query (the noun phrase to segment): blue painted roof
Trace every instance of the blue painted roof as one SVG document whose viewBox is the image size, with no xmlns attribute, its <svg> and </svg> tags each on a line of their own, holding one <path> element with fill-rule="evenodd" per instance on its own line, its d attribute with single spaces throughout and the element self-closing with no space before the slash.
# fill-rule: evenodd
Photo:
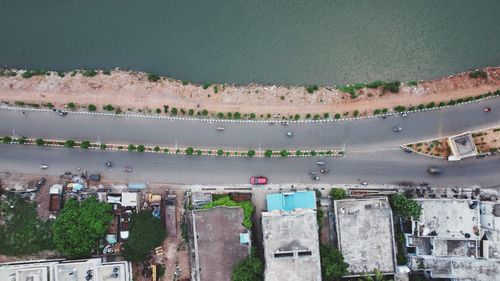
<svg viewBox="0 0 500 281">
<path fill-rule="evenodd" d="M 311 191 L 304 192 L 287 193 L 267 194 L 267 210 L 270 211 L 276 210 L 291 211 L 298 208 L 307 209 L 316 209 L 316 203 L 315 192 Z"/>
<path fill-rule="evenodd" d="M 240 233 L 240 243 L 243 244 L 248 244 L 250 240 L 250 234 L 248 233 Z"/>
</svg>

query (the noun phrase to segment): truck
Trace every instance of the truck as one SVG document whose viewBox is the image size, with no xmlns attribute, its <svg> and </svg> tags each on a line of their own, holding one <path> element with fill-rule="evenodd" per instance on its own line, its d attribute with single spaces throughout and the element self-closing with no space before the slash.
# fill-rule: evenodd
<svg viewBox="0 0 500 281">
<path fill-rule="evenodd" d="M 49 192 L 50 199 L 49 202 L 49 210 L 53 212 L 55 212 L 59 211 L 62 206 L 62 196 L 63 186 L 59 184 L 54 184 L 56 185 L 51 186 Z"/>
</svg>

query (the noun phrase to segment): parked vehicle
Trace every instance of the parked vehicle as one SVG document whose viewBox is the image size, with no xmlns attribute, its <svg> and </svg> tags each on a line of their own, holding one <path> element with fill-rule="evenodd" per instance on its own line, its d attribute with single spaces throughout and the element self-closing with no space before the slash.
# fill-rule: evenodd
<svg viewBox="0 0 500 281">
<path fill-rule="evenodd" d="M 394 127 L 393 130 L 394 132 L 398 132 L 402 131 L 402 128 L 400 127 Z"/>
<path fill-rule="evenodd" d="M 490 112 L 492 110 L 491 107 L 485 107 L 483 111 L 486 112 Z"/>
<path fill-rule="evenodd" d="M 401 115 L 401 117 L 407 117 L 408 115 L 408 113 L 406 112 L 402 112 Z"/>
<path fill-rule="evenodd" d="M 46 164 L 40 164 L 40 169 L 47 169 L 50 167 Z"/>
<path fill-rule="evenodd" d="M 319 180 L 319 176 L 315 175 L 314 175 L 310 178 L 314 181 L 318 181 Z"/>
<path fill-rule="evenodd" d="M 124 172 L 129 173 L 131 173 L 133 169 L 131 167 L 127 166 L 125 167 L 124 168 Z"/>
<path fill-rule="evenodd" d="M 250 178 L 250 184 L 255 185 L 263 185 L 267 184 L 267 178 L 263 176 L 254 176 Z"/>
<path fill-rule="evenodd" d="M 52 211 L 59 211 L 62 206 L 62 198 L 63 186 L 59 184 L 58 184 L 51 186 L 49 192 L 50 197 L 49 204 L 49 210 Z"/>
<path fill-rule="evenodd" d="M 289 137 L 293 137 L 294 135 L 294 133 L 290 131 L 289 131 L 285 134 Z"/>
<path fill-rule="evenodd" d="M 216 130 L 219 131 L 223 131 L 226 129 L 223 127 L 217 127 Z"/>
<path fill-rule="evenodd" d="M 112 167 L 112 162 L 106 162 L 105 165 L 105 167 L 109 167 L 108 168 Z"/>
<path fill-rule="evenodd" d="M 361 185 L 366 186 L 368 185 L 368 182 L 367 181 L 363 181 L 362 180 Z"/>
</svg>

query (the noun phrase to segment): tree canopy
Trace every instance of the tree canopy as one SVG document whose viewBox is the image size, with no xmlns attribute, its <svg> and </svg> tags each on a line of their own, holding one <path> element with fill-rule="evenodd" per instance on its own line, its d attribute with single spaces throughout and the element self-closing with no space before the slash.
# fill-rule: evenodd
<svg viewBox="0 0 500 281">
<path fill-rule="evenodd" d="M 81 202 L 74 199 L 68 200 L 56 220 L 53 228 L 54 242 L 57 250 L 65 256 L 69 258 L 81 258 L 89 256 L 96 245 L 96 240 L 102 237 L 106 232 L 106 228 L 108 224 L 112 219 L 111 210 L 111 205 L 97 201 L 96 197 L 91 197 Z"/>
<path fill-rule="evenodd" d="M 8 194 L 5 200 L 0 203 L 0 211 L 4 221 L 0 226 L 0 253 L 8 255 L 25 255 L 35 253 L 44 250 L 53 248 L 52 238 L 50 229 L 52 222 L 40 220 L 37 216 L 36 205 L 28 202 L 12 194 Z"/>
<path fill-rule="evenodd" d="M 347 195 L 347 193 L 345 189 L 341 188 L 334 188 L 336 187 L 332 188 L 330 192 L 330 196 L 331 196 L 333 200 L 339 200 L 344 199 Z"/>
<path fill-rule="evenodd" d="M 397 193 L 390 197 L 390 203 L 394 212 L 398 215 L 405 218 L 412 217 L 417 220 L 418 220 L 421 214 L 422 210 L 421 206 L 414 200 L 407 197 L 401 194 Z"/>
<path fill-rule="evenodd" d="M 160 219 L 154 218 L 149 211 L 142 211 L 131 216 L 130 231 L 130 235 L 124 245 L 123 255 L 127 260 L 134 261 L 144 261 L 148 255 L 153 249 L 161 244 L 166 237 L 166 232 Z"/>
<path fill-rule="evenodd" d="M 259 258 L 255 254 L 252 248 L 252 254 L 233 266 L 232 275 L 231 281 L 259 281 L 263 280 L 263 264 Z"/>
<path fill-rule="evenodd" d="M 320 251 L 321 265 L 323 280 L 339 280 L 348 273 L 349 264 L 345 262 L 342 253 L 338 250 L 324 245 L 320 245 Z"/>
</svg>

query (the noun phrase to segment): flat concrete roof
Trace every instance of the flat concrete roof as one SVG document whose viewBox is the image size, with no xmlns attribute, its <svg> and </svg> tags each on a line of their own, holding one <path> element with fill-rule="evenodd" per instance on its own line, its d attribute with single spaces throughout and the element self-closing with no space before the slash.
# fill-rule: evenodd
<svg viewBox="0 0 500 281">
<path fill-rule="evenodd" d="M 131 280 L 130 266 L 128 262 L 120 262 L 102 263 L 101 259 L 97 258 L 95 259 L 72 261 L 57 260 L 37 261 L 28 261 L 5 264 L 0 264 L 0 280 L 5 281 L 87 281 L 86 276 L 92 275 L 94 281 L 127 281 Z"/>
<path fill-rule="evenodd" d="M 266 263 L 265 276 L 265 281 L 279 281 L 283 280 L 292 281 L 321 281 L 321 269 L 319 251 L 319 241 L 317 224 L 316 211 L 309 209 L 301 209 L 289 212 L 280 211 L 266 212 L 262 212 L 262 227 L 265 259 Z"/>
<path fill-rule="evenodd" d="M 335 200 L 334 204 L 336 220 L 336 226 L 339 248 L 349 266 L 350 275 L 361 275 L 372 272 L 376 269 L 383 273 L 395 273 L 395 255 L 392 210 L 386 197 L 377 197 L 366 199 L 355 199 Z"/>
<path fill-rule="evenodd" d="M 415 199 L 422 207 L 422 214 L 416 225 L 418 236 L 429 236 L 442 238 L 466 240 L 476 240 L 480 238 L 474 233 L 474 229 L 479 230 L 479 206 L 474 209 L 468 208 L 471 200 L 463 199 Z M 471 236 L 467 238 L 467 234 Z"/>
<path fill-rule="evenodd" d="M 430 259 L 423 259 L 423 264 L 426 270 L 431 270 L 431 278 L 453 278 L 453 280 L 464 281 L 471 281 L 475 280 L 488 281 L 498 281 L 498 277 L 500 276 L 500 262 L 480 259 L 443 259 L 434 258 Z"/>
<path fill-rule="evenodd" d="M 192 213 L 196 257 L 195 261 L 198 265 L 191 265 L 198 269 L 196 276 L 197 280 L 206 281 L 214 280 L 227 281 L 231 281 L 232 268 L 237 263 L 248 256 L 249 247 L 245 244 L 240 244 L 240 234 L 248 232 L 246 228 L 242 225 L 243 219 L 243 210 L 239 207 L 231 207 L 220 206 L 210 209 L 194 210 Z"/>
</svg>

